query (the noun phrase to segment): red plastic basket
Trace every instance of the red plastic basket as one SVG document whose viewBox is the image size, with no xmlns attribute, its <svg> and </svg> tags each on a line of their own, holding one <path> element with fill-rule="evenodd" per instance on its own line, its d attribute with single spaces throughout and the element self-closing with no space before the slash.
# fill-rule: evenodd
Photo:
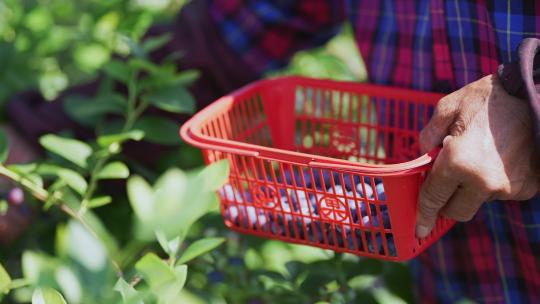
<svg viewBox="0 0 540 304">
<path fill-rule="evenodd" d="M 311 79 L 299 77 L 285 77 L 256 82 L 219 99 L 198 113 L 182 126 L 180 133 L 185 141 L 202 149 L 205 161 L 210 163 L 227 158 L 231 165 L 230 182 L 219 191 L 222 215 L 227 226 L 239 232 L 387 260 L 400 261 L 413 258 L 443 235 L 455 222 L 440 217 L 431 234 L 422 240 L 415 237 L 417 201 L 419 189 L 434 158 L 432 154 L 420 155 L 418 144 L 419 130 L 426 124 L 435 104 L 443 95 L 374 85 Z"/>
</svg>

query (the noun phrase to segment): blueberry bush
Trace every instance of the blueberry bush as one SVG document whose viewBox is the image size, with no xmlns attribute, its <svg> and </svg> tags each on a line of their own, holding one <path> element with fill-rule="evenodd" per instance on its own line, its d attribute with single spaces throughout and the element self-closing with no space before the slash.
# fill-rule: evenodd
<svg viewBox="0 0 540 304">
<path fill-rule="evenodd" d="M 143 39 L 145 33 L 153 23 L 170 21 L 186 1 L 180 0 L 141 1 L 135 0 L 31 0 L 27 1 L 7 0 L 0 4 L 0 105 L 23 90 L 38 90 L 45 99 L 52 100 L 71 87 L 99 79 L 97 88 L 91 96 L 70 94 L 66 97 L 65 110 L 72 119 L 95 132 L 91 138 L 76 138 L 72 130 L 42 136 L 38 141 L 45 155 L 32 163 L 20 164 L 5 163 L 10 146 L 5 134 L 0 133 L 0 175 L 18 185 L 0 200 L 0 213 L 22 204 L 32 215 L 30 228 L 15 242 L 0 248 L 0 302 L 13 303 L 374 303 L 413 303 L 408 267 L 404 264 L 388 263 L 320 249 L 238 234 L 225 228 L 218 206 L 218 198 L 234 198 L 239 195 L 225 185 L 230 167 L 227 162 L 219 162 L 204 168 L 200 153 L 180 141 L 177 121 L 152 114 L 151 107 L 177 116 L 195 113 L 195 102 L 189 91 L 190 84 L 199 76 L 197 71 L 178 69 L 174 62 L 179 54 L 170 54 L 161 62 L 152 62 L 147 54 L 169 41 L 170 35 Z M 365 70 L 354 46 L 350 30 L 346 30 L 322 48 L 298 54 L 287 68 L 271 75 L 296 74 L 345 80 L 365 80 Z M 146 142 L 166 146 L 172 151 L 151 168 L 135 160 L 125 152 L 135 142 Z M 225 214 L 240 225 L 250 225 L 255 214 L 249 210 L 230 208 Z M 352 191 L 365 196 L 384 195 L 384 190 L 374 183 L 370 190 L 350 185 L 342 195 Z M 296 201 L 284 202 L 290 208 L 305 208 L 314 198 L 295 194 Z M 370 206 L 359 206 L 357 221 L 364 221 Z M 9 123 L 9 117 L 2 115 L 3 123 Z M 280 232 L 284 228 L 268 222 Z M 318 237 L 316 232 L 305 237 Z M 240 222 L 239 213 L 247 222 Z"/>
</svg>

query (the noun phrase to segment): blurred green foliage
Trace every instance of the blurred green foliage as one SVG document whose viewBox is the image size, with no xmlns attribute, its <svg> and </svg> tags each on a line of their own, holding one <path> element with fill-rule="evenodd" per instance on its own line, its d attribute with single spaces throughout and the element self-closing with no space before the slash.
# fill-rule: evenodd
<svg viewBox="0 0 540 304">
<path fill-rule="evenodd" d="M 51 100 L 68 87 L 94 78 L 97 70 L 114 55 L 128 55 L 134 41 L 139 40 L 149 27 L 156 21 L 165 22 L 173 17 L 186 0 L 154 0 L 146 1 L 112 0 L 102 1 L 82 0 L 78 1 L 66 0 L 5 0 L 0 2 L 0 103 L 4 101 L 15 92 L 30 88 L 38 87 L 45 98 Z"/>
<path fill-rule="evenodd" d="M 149 105 L 174 113 L 193 113 L 195 104 L 187 88 L 198 75 L 197 71 L 179 71 L 171 61 L 150 62 L 145 53 L 169 40 L 167 36 L 141 41 L 144 34 L 153 23 L 171 21 L 186 0 L 4 0 L 0 5 L 0 105 L 17 92 L 36 88 L 48 101 L 55 98 L 69 87 L 95 79 L 98 74 L 104 76 L 100 88 L 93 96 L 68 96 L 65 110 L 75 121 L 96 130 L 96 139 L 84 141 L 62 135 L 45 135 L 40 142 L 48 155 L 35 164 L 0 166 L 1 171 L 21 183 L 42 202 L 34 203 L 39 212 L 29 231 L 13 245 L 0 251 L 0 298 L 7 302 L 63 303 L 64 299 L 71 303 L 320 303 L 413 303 L 408 267 L 402 264 L 387 263 L 314 248 L 240 235 L 226 229 L 217 208 L 217 198 L 214 192 L 226 179 L 228 167 L 223 162 L 202 170 L 202 159 L 198 151 L 179 142 L 176 122 L 144 113 Z M 321 48 L 298 53 L 286 69 L 269 74 L 273 76 L 291 74 L 355 81 L 366 81 L 365 69 L 355 46 L 350 27 Z M 124 157 L 121 147 L 129 141 L 146 141 L 174 147 L 169 155 L 163 157 L 156 168 L 149 169 Z M 125 180 L 127 189 L 119 195 L 111 196 L 103 186 L 104 180 Z M 122 83 L 129 94 L 120 94 L 112 89 L 111 82 Z M 4 161 L 6 142 L 0 135 L 0 160 Z"/>
<path fill-rule="evenodd" d="M 329 41 L 323 46 L 316 49 L 298 52 L 292 59 L 288 67 L 278 71 L 272 71 L 267 76 L 299 75 L 316 78 L 322 78 L 346 81 L 353 81 L 362 82 L 367 81 L 367 75 L 365 67 L 353 37 L 352 29 L 350 25 L 346 23 L 340 33 Z"/>
</svg>

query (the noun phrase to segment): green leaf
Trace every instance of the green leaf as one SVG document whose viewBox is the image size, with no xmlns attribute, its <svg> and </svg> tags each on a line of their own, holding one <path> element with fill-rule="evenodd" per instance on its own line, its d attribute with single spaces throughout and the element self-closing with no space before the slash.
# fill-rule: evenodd
<svg viewBox="0 0 540 304">
<path fill-rule="evenodd" d="M 32 304 L 66 304 L 66 302 L 62 295 L 57 291 L 51 288 L 45 287 L 43 288 L 37 288 L 34 292 L 32 296 Z"/>
<path fill-rule="evenodd" d="M 111 51 L 103 45 L 98 43 L 90 43 L 88 44 L 76 44 L 73 51 L 73 55 L 76 63 L 81 70 L 88 72 L 92 72 L 96 70 L 109 60 Z"/>
<path fill-rule="evenodd" d="M 78 193 L 82 195 L 86 190 L 88 185 L 86 181 L 82 175 L 73 170 L 50 164 L 44 163 L 39 165 L 36 169 L 36 173 L 43 175 L 50 175 L 57 176 L 67 185 Z M 54 187 L 48 189 L 50 190 L 54 190 Z"/>
<path fill-rule="evenodd" d="M 153 188 L 143 179 L 139 177 L 131 177 L 128 181 L 128 197 L 137 217 L 144 226 L 155 233 L 158 232 L 163 234 L 160 240 L 162 244 L 177 237 L 184 238 L 192 224 L 209 211 L 211 207 L 217 204 L 217 197 L 214 190 L 201 187 L 201 180 L 197 177 L 196 173 L 189 173 L 189 175 L 178 169 L 170 169 L 157 180 Z"/>
<path fill-rule="evenodd" d="M 182 85 L 175 85 L 162 88 L 144 96 L 144 98 L 147 98 L 153 105 L 162 110 L 174 113 L 193 113 L 195 109 L 195 101 L 192 96 L 190 92 Z"/>
<path fill-rule="evenodd" d="M 62 168 L 62 169 L 58 171 L 58 176 L 70 187 L 78 193 L 82 195 L 86 192 L 88 185 L 85 179 L 79 174 L 75 171 L 68 169 Z"/>
<path fill-rule="evenodd" d="M 9 148 L 8 138 L 6 133 L 2 130 L 0 130 L 0 163 L 4 163 L 7 160 Z"/>
<path fill-rule="evenodd" d="M 102 135 L 97 138 L 97 142 L 99 146 L 103 147 L 107 147 L 112 144 L 115 143 L 122 143 L 128 140 L 132 140 L 139 141 L 144 137 L 144 132 L 140 130 L 133 130 L 131 131 L 122 133 L 114 134 Z"/>
<path fill-rule="evenodd" d="M 148 253 L 143 257 L 135 264 L 135 268 L 140 272 L 148 283 L 151 288 L 160 286 L 170 281 L 175 279 L 175 274 L 166 262 L 159 258 L 156 254 L 152 253 Z"/>
<path fill-rule="evenodd" d="M 184 286 L 186 281 L 187 275 L 187 266 L 185 265 L 178 265 L 174 267 L 175 276 L 176 278 L 176 282 L 174 283 L 178 284 L 176 287 L 181 290 Z"/>
<path fill-rule="evenodd" d="M 13 164 L 7 165 L 8 169 L 15 172 L 26 179 L 29 180 L 35 185 L 39 187 L 43 187 L 43 179 L 36 172 L 37 164 L 35 163 L 28 163 L 24 164 Z"/>
<path fill-rule="evenodd" d="M 41 270 L 45 266 L 46 262 L 45 258 L 39 254 L 31 251 L 25 251 L 22 255 L 22 269 L 24 277 L 28 280 L 33 283 L 37 283 Z"/>
<path fill-rule="evenodd" d="M 26 279 L 33 284 L 43 283 L 43 277 L 52 270 L 51 268 L 56 266 L 51 259 L 43 254 L 31 251 L 24 251 L 22 255 L 22 269 L 25 280 Z"/>
<path fill-rule="evenodd" d="M 120 292 L 121 295 L 124 303 L 130 303 L 141 304 L 144 302 L 140 301 L 135 301 L 135 300 L 138 296 L 138 292 L 136 291 L 134 287 L 127 283 L 123 278 L 119 278 L 117 282 L 114 287 L 114 290 Z"/>
<path fill-rule="evenodd" d="M 80 280 L 72 269 L 64 265 L 62 265 L 55 270 L 55 277 L 56 281 L 60 287 L 60 289 L 70 303 L 81 303 L 83 292 Z"/>
<path fill-rule="evenodd" d="M 68 254 L 88 270 L 92 272 L 98 272 L 103 270 L 108 264 L 107 253 L 105 248 L 99 239 L 98 239 L 77 221 L 72 220 L 68 223 L 67 230 L 67 234 Z"/>
<path fill-rule="evenodd" d="M 43 210 L 47 210 L 54 205 L 59 203 L 59 200 L 56 194 L 60 193 L 64 194 L 70 190 L 66 187 L 66 183 L 63 179 L 59 178 L 48 187 L 48 189 L 47 189 L 49 193 L 53 193 L 53 195 L 49 195 L 46 201 L 43 206 Z M 76 197 L 78 203 L 79 199 L 80 198 Z M 63 200 L 66 200 L 65 197 L 62 197 Z"/>
<path fill-rule="evenodd" d="M 141 273 L 155 295 L 160 299 L 159 303 L 172 303 L 173 301 L 179 294 L 185 284 L 187 273 L 187 265 L 180 265 L 170 268 L 168 264 L 153 253 L 148 253 L 135 264 L 135 268 Z"/>
<path fill-rule="evenodd" d="M 142 49 L 147 53 L 151 52 L 161 47 L 167 43 L 172 39 L 172 34 L 168 33 L 155 37 L 146 39 L 142 44 Z"/>
<path fill-rule="evenodd" d="M 155 64 L 147 60 L 138 58 L 132 58 L 134 59 L 130 59 L 128 63 L 130 67 L 134 68 L 135 69 L 145 71 L 152 74 L 157 73 L 159 73 L 160 67 Z"/>
<path fill-rule="evenodd" d="M 155 211 L 154 204 L 153 191 L 149 184 L 140 176 L 132 176 L 128 181 L 127 185 L 128 197 L 131 204 L 138 218 L 145 224 L 150 224 L 153 220 Z"/>
<path fill-rule="evenodd" d="M 170 169 L 158 178 L 154 186 L 154 201 L 155 207 L 153 223 L 154 230 L 162 232 L 168 240 L 172 239 L 178 236 L 183 240 L 187 231 L 191 225 L 197 218 L 197 214 L 204 205 L 198 204 L 193 200 L 190 202 L 185 196 L 189 186 L 188 183 L 189 181 L 187 176 L 183 171 L 176 169 Z M 198 189 L 202 196 L 204 190 Z M 197 206 L 188 206 L 193 203 Z M 179 213 L 183 216 L 178 217 Z M 190 218 L 183 219 L 185 216 Z"/>
<path fill-rule="evenodd" d="M 184 85 L 184 86 L 189 85 L 199 78 L 201 73 L 197 70 L 185 70 L 176 75 L 173 79 L 173 80 L 175 84 Z"/>
<path fill-rule="evenodd" d="M 125 99 L 122 95 L 116 94 L 111 94 L 91 98 L 77 95 L 68 96 L 64 103 L 64 109 L 68 115 L 74 120 L 86 126 L 94 126 L 107 114 L 113 113 L 116 114 L 120 114 L 124 112 Z"/>
<path fill-rule="evenodd" d="M 383 277 L 385 285 L 390 292 L 399 297 L 408 303 L 412 303 L 414 299 L 412 284 L 411 275 L 409 268 L 405 264 L 395 263 L 387 263 L 384 270 Z"/>
<path fill-rule="evenodd" d="M 223 243 L 226 239 L 219 237 L 214 237 L 210 238 L 201 239 L 196 241 L 187 248 L 179 260 L 177 264 L 184 264 L 199 256 L 204 254 L 214 249 Z"/>
<path fill-rule="evenodd" d="M 168 71 L 160 70 L 159 74 L 152 74 L 140 80 L 139 85 L 140 89 L 146 91 L 151 91 L 162 88 L 166 87 L 177 86 L 182 86 L 186 87 L 190 85 L 200 76 L 200 72 L 197 70 L 186 70 L 176 74 L 176 71 Z"/>
<path fill-rule="evenodd" d="M 81 141 L 73 139 L 61 137 L 53 134 L 48 134 L 40 137 L 40 144 L 46 149 L 62 157 L 83 168 L 87 168 L 87 158 L 91 155 L 92 151 L 91 147 L 87 144 Z"/>
<path fill-rule="evenodd" d="M 305 280 L 300 284 L 299 291 L 300 291 L 307 295 L 313 296 L 317 296 L 322 288 L 323 289 L 326 284 L 336 279 L 336 274 L 331 272 L 313 271 L 307 275 Z"/>
<path fill-rule="evenodd" d="M 229 161 L 225 159 L 211 164 L 205 168 L 199 173 L 198 178 L 201 183 L 201 186 L 210 191 L 216 191 L 222 187 L 228 180 L 230 169 Z"/>
<path fill-rule="evenodd" d="M 112 202 L 112 198 L 109 196 L 99 196 L 101 197 L 97 197 L 90 200 L 88 204 L 88 208 L 92 209 L 93 208 L 97 208 L 108 204 Z"/>
<path fill-rule="evenodd" d="M 117 60 L 110 60 L 108 63 L 103 66 L 105 73 L 114 79 L 120 81 L 124 83 L 128 83 L 132 73 L 132 70 L 130 66 L 124 62 Z"/>
<path fill-rule="evenodd" d="M 9 288 L 12 281 L 11 278 L 3 266 L 0 263 L 0 293 L 8 293 L 10 288 Z"/>
<path fill-rule="evenodd" d="M 179 124 L 169 119 L 163 117 L 155 116 L 146 116 L 143 117 L 135 123 L 134 128 L 141 131 L 145 133 L 145 140 L 154 143 L 168 145 L 178 145 L 180 142 L 180 140 L 178 132 L 179 128 Z"/>
<path fill-rule="evenodd" d="M 171 240 L 168 240 L 166 236 L 163 232 L 159 231 L 154 232 L 158 241 L 163 250 L 170 256 L 176 256 L 180 247 L 181 240 L 180 236 L 178 236 Z"/>
<path fill-rule="evenodd" d="M 0 199 L 0 216 L 2 216 L 6 215 L 6 214 L 9 209 L 9 204 L 7 200 L 5 199 Z"/>
<path fill-rule="evenodd" d="M 123 163 L 119 161 L 109 162 L 97 175 L 97 179 L 123 179 L 128 177 L 130 173 L 128 167 Z"/>
<path fill-rule="evenodd" d="M 35 172 L 36 169 L 38 165 L 35 163 L 27 163 L 23 164 L 11 164 L 7 166 L 10 170 L 14 171 L 20 175 L 24 175 L 29 174 Z"/>
</svg>

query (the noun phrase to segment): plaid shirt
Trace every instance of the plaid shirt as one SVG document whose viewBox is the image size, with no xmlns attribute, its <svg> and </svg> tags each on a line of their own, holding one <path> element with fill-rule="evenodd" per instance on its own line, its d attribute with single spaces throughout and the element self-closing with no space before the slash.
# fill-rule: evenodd
<svg viewBox="0 0 540 304">
<path fill-rule="evenodd" d="M 499 64 L 517 59 L 516 48 L 524 37 L 540 37 L 540 4 L 536 1 L 498 1 L 480 0 L 476 1 L 438 0 L 327 1 L 321 0 L 287 1 L 267 1 L 211 0 L 210 12 L 225 41 L 244 62 L 260 75 L 267 71 L 284 66 L 297 50 L 319 46 L 338 32 L 342 23 L 347 20 L 352 24 L 358 45 L 367 67 L 370 82 L 429 91 L 450 92 L 482 77 L 495 72 Z M 540 303 L 540 197 L 524 202 L 491 202 L 484 204 L 472 221 L 458 225 L 413 263 L 419 297 L 425 303 L 452 303 L 464 298 L 484 303 Z"/>
</svg>

